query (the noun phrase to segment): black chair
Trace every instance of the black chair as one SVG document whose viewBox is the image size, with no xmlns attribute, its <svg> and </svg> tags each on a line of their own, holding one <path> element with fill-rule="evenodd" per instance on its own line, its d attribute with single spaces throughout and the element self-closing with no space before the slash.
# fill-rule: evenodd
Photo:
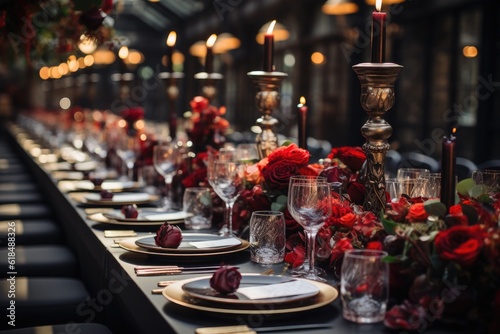
<svg viewBox="0 0 500 334">
<path fill-rule="evenodd" d="M 396 177 L 397 173 L 398 166 L 399 166 L 402 160 L 402 157 L 400 153 L 395 150 L 389 150 L 386 155 L 385 162 L 385 172 L 391 176 L 389 177 Z"/>
<path fill-rule="evenodd" d="M 424 154 L 417 152 L 406 152 L 401 154 L 402 160 L 397 168 L 423 168 L 428 169 L 431 173 L 435 173 L 440 171 L 440 166 L 438 162 L 433 158 Z"/>
<path fill-rule="evenodd" d="M 86 302 L 89 297 L 87 290 L 81 280 L 73 278 L 63 277 L 25 277 L 17 276 L 14 281 L 11 279 L 4 279 L 0 280 L 0 291 L 6 291 L 0 295 L 0 306 L 7 308 L 7 316 L 10 312 L 7 307 L 11 304 L 11 300 L 14 300 L 8 293 L 11 289 L 11 285 L 15 283 L 15 323 L 17 327 L 25 327 L 42 326 L 54 324 L 63 324 L 75 322 L 84 322 L 89 315 L 80 310 L 87 306 Z M 3 320 L 0 324 L 0 329 L 13 329 L 8 323 L 9 318 L 4 316 Z"/>
<path fill-rule="evenodd" d="M 495 159 L 493 160 L 489 160 L 482 163 L 478 166 L 478 170 L 500 170 L 500 159 Z"/>
<path fill-rule="evenodd" d="M 31 219 L 29 220 L 12 220 L 0 221 L 0 247 L 5 247 L 8 243 L 9 231 L 15 231 L 15 241 L 16 245 L 54 244 L 58 244 L 62 242 L 62 234 L 60 229 L 56 222 L 50 219 Z"/>
<path fill-rule="evenodd" d="M 472 172 L 476 170 L 478 170 L 478 166 L 473 162 L 472 161 L 465 158 L 460 157 L 456 157 L 456 174 L 459 181 L 465 179 L 469 178 L 472 176 Z"/>
</svg>

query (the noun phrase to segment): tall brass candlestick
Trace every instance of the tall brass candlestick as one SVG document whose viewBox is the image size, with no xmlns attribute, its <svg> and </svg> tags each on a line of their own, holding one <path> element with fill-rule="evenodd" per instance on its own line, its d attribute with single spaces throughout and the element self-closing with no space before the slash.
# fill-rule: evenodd
<svg viewBox="0 0 500 334">
<path fill-rule="evenodd" d="M 387 140 L 392 135 L 392 128 L 390 124 L 383 119 L 384 113 L 392 107 L 395 101 L 394 84 L 403 66 L 391 63 L 362 63 L 352 67 L 358 76 L 361 84 L 361 105 L 367 111 L 369 118 L 366 123 L 362 126 L 361 131 L 367 142 L 363 146 L 367 159 L 365 180 L 366 194 L 364 204 L 364 208 L 378 214 L 385 208 L 386 204 L 384 165 L 386 154 L 390 147 Z"/>
<path fill-rule="evenodd" d="M 252 71 L 247 74 L 257 86 L 258 91 L 256 95 L 256 101 L 257 107 L 262 115 L 256 122 L 262 129 L 261 133 L 257 135 L 256 142 L 260 160 L 261 159 L 268 156 L 272 151 L 278 147 L 278 141 L 277 136 L 273 129 L 279 121 L 271 115 L 273 111 L 279 107 L 280 103 L 280 97 L 279 90 L 281 83 L 288 75 L 282 72 Z"/>
</svg>

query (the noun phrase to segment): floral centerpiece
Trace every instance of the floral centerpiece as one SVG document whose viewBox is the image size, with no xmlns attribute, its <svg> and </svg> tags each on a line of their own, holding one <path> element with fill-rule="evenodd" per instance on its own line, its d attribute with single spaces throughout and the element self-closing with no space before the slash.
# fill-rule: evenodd
<svg viewBox="0 0 500 334">
<path fill-rule="evenodd" d="M 289 213 L 286 206 L 289 178 L 296 175 L 321 175 L 340 186 L 342 196 L 332 196 L 332 214 L 317 235 L 317 258 L 320 264 L 330 275 L 339 278 L 341 274 L 340 269 L 344 254 L 348 249 L 363 248 L 385 250 L 389 255 L 384 259 L 391 264 L 390 288 L 390 308 L 386 316 L 385 325 L 390 328 L 408 331 L 421 331 L 430 326 L 437 320 L 459 322 L 486 319 L 482 323 L 486 330 L 498 332 L 500 317 L 500 236 L 498 225 L 500 214 L 500 194 L 490 192 L 470 179 L 458 183 L 459 202 L 448 209 L 436 199 L 402 197 L 391 202 L 388 195 L 386 211 L 377 214 L 362 208 L 365 194 L 363 168 L 366 157 L 360 147 L 346 147 L 334 148 L 321 164 L 309 163 L 310 153 L 294 144 L 285 144 L 274 151 L 267 157 L 246 168 L 246 188 L 235 203 L 233 219 L 235 230 L 244 231 L 253 210 L 279 210 L 284 212 L 287 226 L 287 250 L 285 261 L 292 267 L 302 265 L 305 255 L 305 240 L 302 228 Z M 199 168 L 182 181 L 191 186 L 206 182 L 206 167 L 200 162 Z"/>
<path fill-rule="evenodd" d="M 221 148 L 226 141 L 224 133 L 229 127 L 229 122 L 222 117 L 226 112 L 225 106 L 219 107 L 212 106 L 207 98 L 200 96 L 196 96 L 190 103 L 191 111 L 186 123 L 186 131 L 189 138 L 193 145 L 194 152 L 201 152 L 206 151 L 209 147 L 217 149 Z"/>
</svg>

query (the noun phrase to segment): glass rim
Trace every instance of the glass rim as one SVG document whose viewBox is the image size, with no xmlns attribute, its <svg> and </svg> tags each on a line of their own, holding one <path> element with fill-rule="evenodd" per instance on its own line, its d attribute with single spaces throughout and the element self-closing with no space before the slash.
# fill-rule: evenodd
<svg viewBox="0 0 500 334">
<path fill-rule="evenodd" d="M 185 188 L 184 192 L 185 191 L 190 190 L 206 190 L 210 191 L 211 188 L 210 187 L 196 186 L 194 187 L 189 187 Z"/>
<path fill-rule="evenodd" d="M 277 215 L 284 216 L 284 214 L 282 211 L 272 210 L 257 210 L 259 211 L 254 211 L 252 212 L 252 216 L 255 215 L 263 215 L 261 216 L 268 215 L 268 216 Z"/>
<path fill-rule="evenodd" d="M 345 250 L 345 255 L 350 257 L 359 259 L 364 258 L 371 258 L 375 257 L 380 258 L 385 256 L 389 256 L 387 251 L 380 250 L 364 249 L 351 249 L 346 251 Z"/>
</svg>

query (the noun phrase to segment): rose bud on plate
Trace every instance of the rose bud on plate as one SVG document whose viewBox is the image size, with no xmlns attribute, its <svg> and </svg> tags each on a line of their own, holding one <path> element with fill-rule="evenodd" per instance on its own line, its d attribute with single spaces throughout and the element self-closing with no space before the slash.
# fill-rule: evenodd
<svg viewBox="0 0 500 334">
<path fill-rule="evenodd" d="M 171 225 L 167 223 L 165 223 L 157 230 L 155 238 L 155 242 L 157 246 L 167 248 L 176 248 L 180 245 L 183 238 L 181 230 L 176 226 Z"/>
<path fill-rule="evenodd" d="M 90 181 L 92 182 L 95 187 L 100 187 L 104 181 L 104 179 L 99 177 L 90 177 Z"/>
<path fill-rule="evenodd" d="M 239 288 L 240 282 L 242 277 L 240 272 L 235 267 L 225 266 L 221 266 L 213 275 L 210 280 L 210 286 L 215 290 L 222 294 L 229 294 L 235 292 Z"/>
<path fill-rule="evenodd" d="M 122 206 L 121 211 L 125 218 L 130 218 L 134 219 L 137 218 L 139 213 L 136 205 L 135 204 L 133 205 L 128 205 Z"/>
<path fill-rule="evenodd" d="M 104 200 L 111 200 L 113 198 L 114 194 L 106 190 L 102 190 L 100 193 L 101 199 Z"/>
</svg>

